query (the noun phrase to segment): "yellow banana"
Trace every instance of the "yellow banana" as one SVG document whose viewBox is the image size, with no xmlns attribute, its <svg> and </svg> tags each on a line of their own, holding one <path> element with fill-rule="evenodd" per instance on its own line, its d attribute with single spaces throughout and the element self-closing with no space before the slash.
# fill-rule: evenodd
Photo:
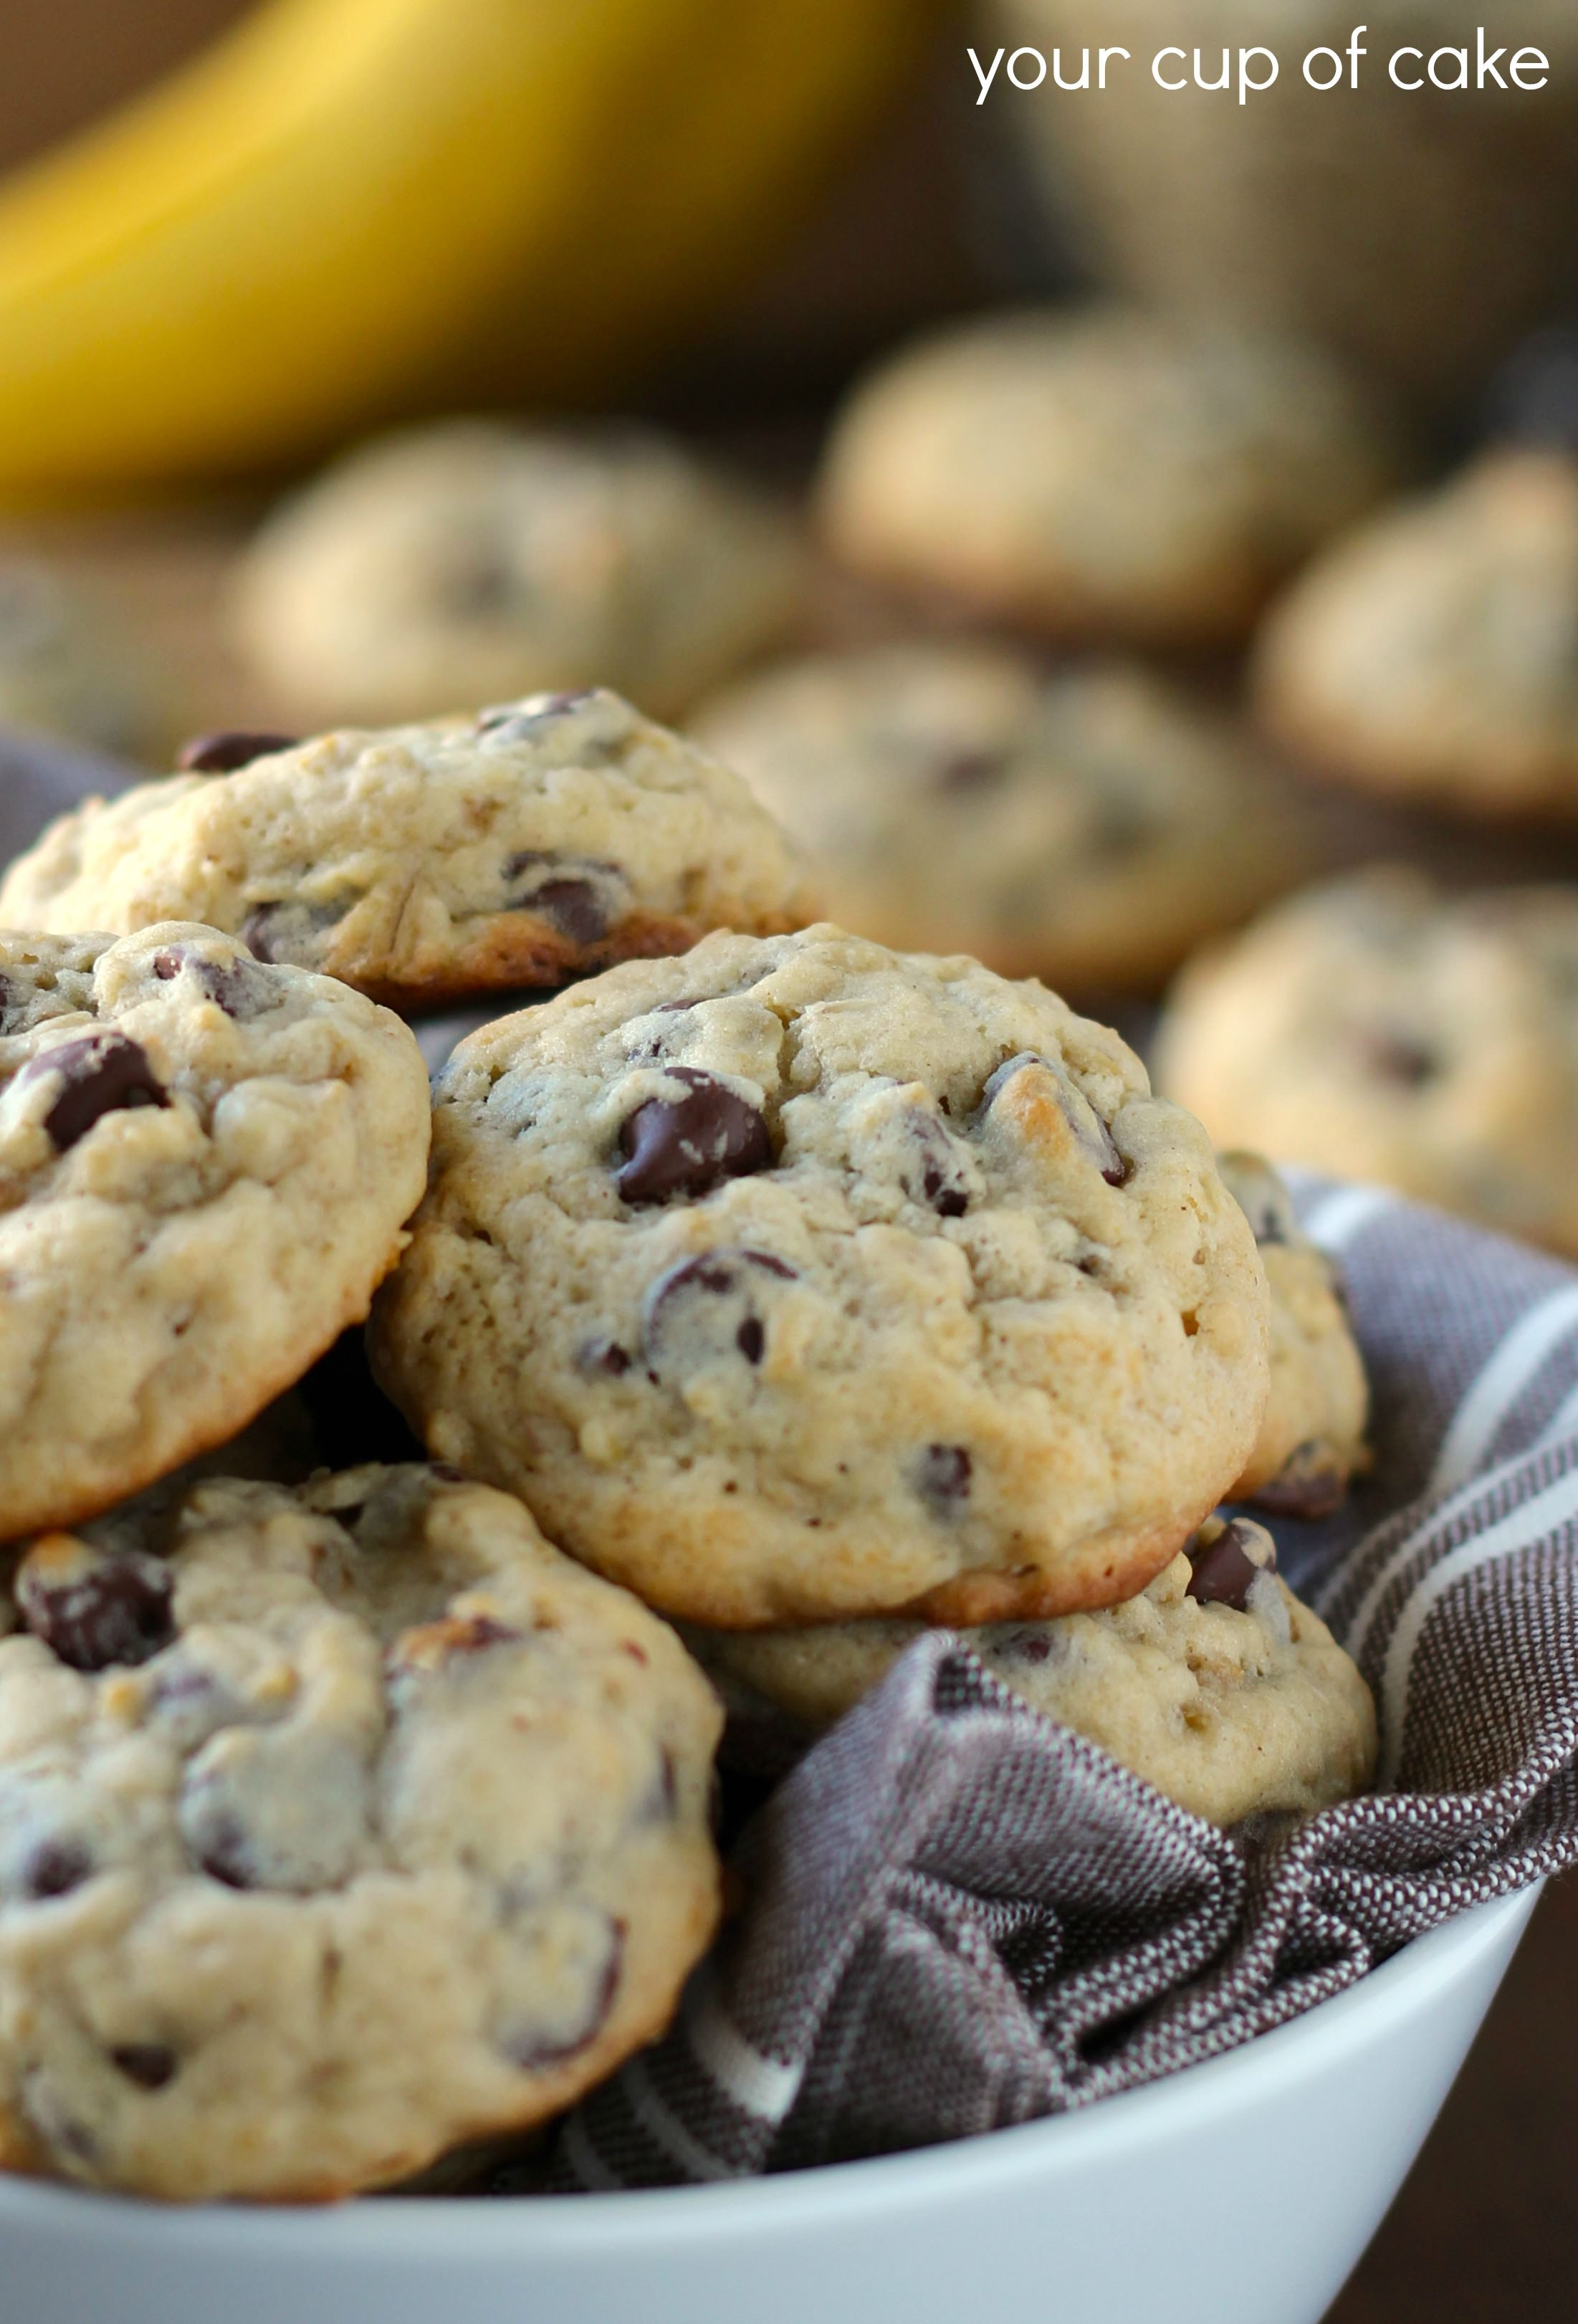
<svg viewBox="0 0 1578 2324">
<path fill-rule="evenodd" d="M 651 344 L 761 250 L 902 63 L 931 11 L 927 0 L 272 0 L 159 88 L 0 186 L 0 495 L 15 502 L 252 469 L 300 455 L 406 402 L 487 319 L 513 346 L 522 391 L 551 398 L 581 392 Z"/>
</svg>

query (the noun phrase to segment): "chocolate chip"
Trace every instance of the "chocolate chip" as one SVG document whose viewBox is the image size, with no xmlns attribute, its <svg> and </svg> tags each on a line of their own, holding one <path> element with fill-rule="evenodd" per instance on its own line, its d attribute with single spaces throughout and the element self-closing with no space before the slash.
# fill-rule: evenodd
<svg viewBox="0 0 1578 2324">
<path fill-rule="evenodd" d="M 520 1643 L 524 1634 L 521 1630 L 485 1615 L 476 1615 L 463 1618 L 452 1618 L 450 1648 L 452 1653 L 469 1655 L 478 1653 L 496 1645 Z"/>
<path fill-rule="evenodd" d="M 246 1890 L 256 1885 L 257 1868 L 245 1835 L 236 1819 L 222 1812 L 209 1819 L 197 1858 L 201 1869 L 221 1884 L 238 1890 Z"/>
<path fill-rule="evenodd" d="M 1407 1088 L 1421 1087 L 1440 1074 L 1442 1060 L 1431 1047 L 1415 1036 L 1397 1028 L 1371 1027 L 1359 1029 L 1355 1041 L 1365 1066 L 1376 1078 Z"/>
<path fill-rule="evenodd" d="M 994 1640 L 991 1651 L 992 1660 L 1017 1665 L 1040 1666 L 1054 1659 L 1061 1652 L 1055 1633 L 1044 1627 L 1010 1630 Z"/>
<path fill-rule="evenodd" d="M 970 792 L 984 788 L 1001 779 L 1008 762 L 1002 753 L 985 751 L 962 752 L 949 757 L 938 766 L 937 778 L 938 788 L 950 792 Z"/>
<path fill-rule="evenodd" d="M 797 1269 L 772 1253 L 743 1248 L 724 1247 L 678 1264 L 657 1280 L 647 1296 L 643 1323 L 643 1345 L 652 1377 L 660 1382 L 671 1375 L 687 1375 L 713 1360 L 740 1355 L 753 1368 L 761 1362 L 767 1344 L 767 1326 L 759 1304 L 774 1281 L 797 1280 Z"/>
<path fill-rule="evenodd" d="M 524 898 L 519 908 L 528 909 L 547 920 L 560 934 L 573 943 L 590 946 L 606 935 L 609 923 L 603 899 L 588 880 L 560 876 L 543 882 Z"/>
<path fill-rule="evenodd" d="M 138 2087 L 148 2091 L 156 2091 L 167 2086 L 177 2074 L 179 2061 L 175 2052 L 165 2045 L 153 2043 L 130 2043 L 116 2046 L 108 2052 L 112 2061 L 120 2072 Z"/>
<path fill-rule="evenodd" d="M 182 770 L 207 773 L 226 773 L 238 770 L 262 757 L 296 747 L 298 736 L 263 731 L 225 730 L 200 735 L 185 742 L 178 754 L 177 764 Z"/>
<path fill-rule="evenodd" d="M 225 962 L 202 958 L 182 946 L 157 953 L 152 963 L 156 977 L 162 982 L 175 981 L 185 972 L 193 977 L 202 992 L 234 1020 L 245 1020 L 256 1015 L 278 997 L 271 985 L 258 974 L 255 964 L 240 959 Z"/>
<path fill-rule="evenodd" d="M 53 1840 L 42 1842 L 28 1859 L 22 1877 L 24 1895 L 41 1902 L 68 1894 L 91 1877 L 94 1867 L 87 1849 L 76 1841 Z"/>
<path fill-rule="evenodd" d="M 632 1360 L 628 1351 L 617 1342 L 605 1339 L 595 1339 L 583 1343 L 577 1355 L 577 1368 L 586 1374 L 600 1373 L 611 1378 L 620 1378 L 630 1370 Z"/>
<path fill-rule="evenodd" d="M 645 1805 L 641 1820 L 651 1822 L 670 1822 L 678 1812 L 678 1769 L 672 1751 L 665 1745 L 660 1747 L 658 1774 Z"/>
<path fill-rule="evenodd" d="M 169 1106 L 169 1096 L 141 1045 L 118 1033 L 105 1031 L 60 1044 L 32 1057 L 18 1077 L 19 1081 L 37 1079 L 49 1073 L 60 1074 L 65 1084 L 45 1118 L 44 1129 L 59 1152 L 69 1149 L 102 1119 L 115 1111 Z"/>
<path fill-rule="evenodd" d="M 1236 1610 L 1246 1610 L 1251 1588 L 1261 1572 L 1274 1570 L 1274 1563 L 1263 1567 L 1249 1555 L 1244 1545 L 1251 1537 L 1249 1526 L 1241 1520 L 1232 1520 L 1208 1544 L 1191 1543 L 1187 1550 L 1192 1570 L 1186 1594 L 1202 1603 L 1222 1603 Z"/>
<path fill-rule="evenodd" d="M 73 1559 L 44 1562 L 36 1550 L 20 1567 L 15 1585 L 18 1606 L 26 1628 L 69 1667 L 93 1673 L 115 1665 L 139 1665 L 160 1652 L 175 1636 L 172 1610 L 173 1582 L 168 1568 L 157 1558 L 136 1551 L 107 1554 L 85 1552 Z"/>
<path fill-rule="evenodd" d="M 1316 1439 L 1300 1444 L 1288 1457 L 1280 1472 L 1250 1496 L 1257 1507 L 1270 1513 L 1303 1519 L 1314 1519 L 1330 1516 L 1342 1504 L 1346 1484 L 1344 1474 L 1330 1446 Z"/>
<path fill-rule="evenodd" d="M 507 2044 L 509 2056 L 524 2070 L 538 2070 L 567 2061 L 588 2046 L 605 2024 L 613 2006 L 622 1971 L 626 1930 L 623 1921 L 610 1917 L 607 1923 L 608 1942 L 606 1958 L 589 1997 L 588 2005 L 581 2022 L 568 2033 L 549 2039 L 541 2036 L 519 2036 Z"/>
<path fill-rule="evenodd" d="M 969 1197 L 959 1158 L 940 1122 L 916 1110 L 907 1117 L 907 1127 L 918 1150 L 916 1170 L 903 1178 L 906 1192 L 925 1201 L 939 1216 L 949 1218 L 963 1216 L 968 1208 Z"/>
<path fill-rule="evenodd" d="M 676 1102 L 655 1097 L 639 1105 L 621 1126 L 617 1143 L 626 1159 L 615 1180 L 622 1199 L 632 1205 L 659 1203 L 678 1193 L 697 1199 L 727 1178 L 747 1175 L 771 1167 L 774 1157 L 766 1121 L 756 1109 L 709 1073 L 675 1065 L 667 1077 L 684 1085 L 687 1093 Z"/>
<path fill-rule="evenodd" d="M 318 939 L 342 918 L 355 899 L 345 897 L 338 901 L 310 904 L 287 898 L 262 902 L 246 914 L 240 936 L 258 962 L 269 964 L 290 964 L 310 966 L 323 949 Z"/>
<path fill-rule="evenodd" d="M 917 1465 L 915 1475 L 916 1490 L 940 1514 L 952 1516 L 969 1497 L 973 1468 L 971 1454 L 964 1447 L 934 1443 L 926 1447 Z"/>
</svg>

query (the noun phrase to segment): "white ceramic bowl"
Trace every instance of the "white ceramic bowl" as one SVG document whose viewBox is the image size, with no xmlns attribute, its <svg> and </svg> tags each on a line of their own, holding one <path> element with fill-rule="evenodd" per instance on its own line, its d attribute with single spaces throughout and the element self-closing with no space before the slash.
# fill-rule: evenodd
<svg viewBox="0 0 1578 2324">
<path fill-rule="evenodd" d="M 1315 2324 L 1389 2204 L 1457 2071 L 1534 1906 L 1533 1889 L 1470 1912 L 1418 1941 L 1346 1993 L 1234 2052 L 1089 2110 L 920 2153 L 712 2187 L 586 2199 L 374 2200 L 328 2210 L 168 2209 L 14 2180 L 0 2185 L 0 2317 L 5 2324 Z"/>
</svg>

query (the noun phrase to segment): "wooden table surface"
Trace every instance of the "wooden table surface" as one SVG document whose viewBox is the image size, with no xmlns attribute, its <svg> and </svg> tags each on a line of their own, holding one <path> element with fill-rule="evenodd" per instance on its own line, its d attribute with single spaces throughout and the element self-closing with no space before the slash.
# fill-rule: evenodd
<svg viewBox="0 0 1578 2324">
<path fill-rule="evenodd" d="M 1327 2324 L 1550 2324 L 1578 2310 L 1578 1877 L 1576 1873 L 1547 1889 L 1471 2056 L 1398 2200 L 1327 2319 Z"/>
</svg>

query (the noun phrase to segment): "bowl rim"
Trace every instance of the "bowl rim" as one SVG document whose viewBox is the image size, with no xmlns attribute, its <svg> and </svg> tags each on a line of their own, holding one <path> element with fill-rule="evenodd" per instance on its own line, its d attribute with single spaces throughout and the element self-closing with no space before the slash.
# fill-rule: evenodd
<svg viewBox="0 0 1578 2324">
<path fill-rule="evenodd" d="M 49 2181 L 0 2177 L 0 2237 L 30 2228 L 143 2246 L 180 2242 L 189 2255 L 205 2250 L 235 2260 L 283 2254 L 329 2261 L 427 2259 L 445 2251 L 455 2264 L 549 2252 L 560 2259 L 594 2246 L 603 2258 L 773 2231 L 812 2230 L 857 2212 L 867 2220 L 943 2198 L 952 2202 L 1099 2163 L 1103 2156 L 1205 2131 L 1240 2107 L 1368 2047 L 1389 2021 L 1417 2015 L 1500 1949 L 1509 1959 L 1545 1883 L 1541 1878 L 1452 1916 L 1333 1997 L 1234 2049 L 1084 2108 L 902 2153 L 701 2185 L 532 2198 L 382 2196 L 323 2207 L 165 2204 Z"/>
</svg>

